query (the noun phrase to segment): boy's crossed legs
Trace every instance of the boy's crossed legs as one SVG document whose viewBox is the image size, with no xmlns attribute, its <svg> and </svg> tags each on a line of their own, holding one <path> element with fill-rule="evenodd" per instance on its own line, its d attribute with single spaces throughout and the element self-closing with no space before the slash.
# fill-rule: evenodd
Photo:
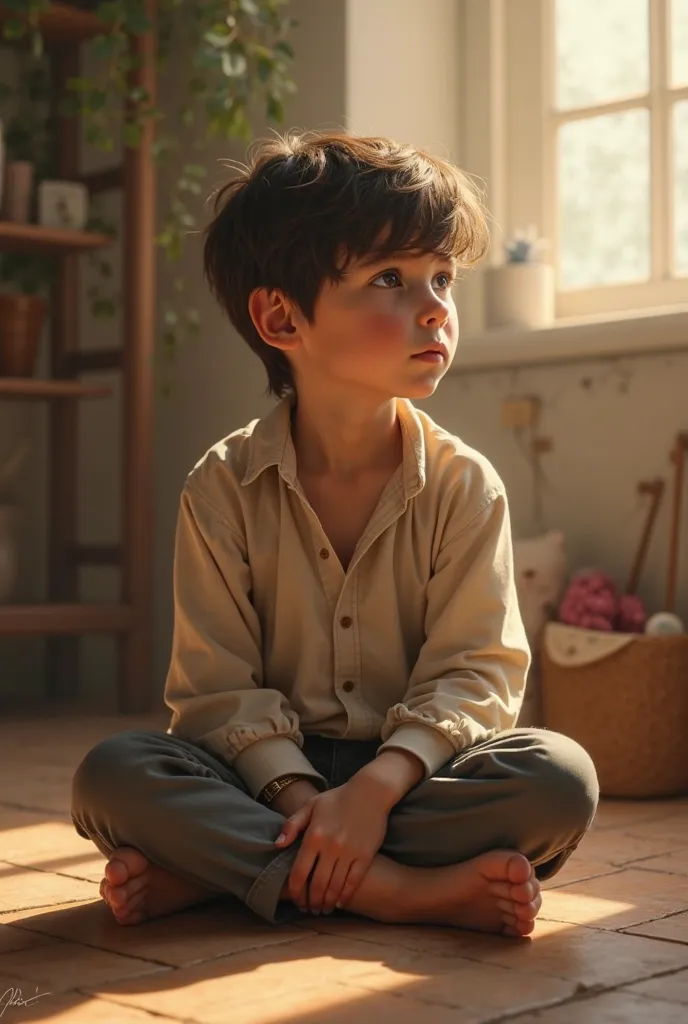
<svg viewBox="0 0 688 1024">
<path fill-rule="evenodd" d="M 591 823 L 598 798 L 593 764 L 579 746 L 562 736 L 537 730 L 512 730 L 463 752 L 431 778 L 415 787 L 392 811 L 384 845 L 346 909 L 380 921 L 448 924 L 514 935 L 529 934 L 540 906 L 539 879 L 552 876 L 560 868 Z M 100 891 L 122 924 L 130 924 L 232 892 L 269 921 L 281 921 L 299 914 L 292 905 L 281 901 L 299 844 L 278 854 L 274 845 L 283 817 L 253 801 L 232 769 L 197 747 L 163 733 L 121 733 L 99 744 L 83 761 L 74 779 L 73 819 L 78 830 L 110 857 Z M 332 777 L 335 754 L 318 763 L 319 752 L 332 750 L 335 742 L 307 736 L 305 751 L 317 768 L 339 785 L 373 755 L 377 744 L 335 741 L 347 764 L 342 777 Z"/>
</svg>

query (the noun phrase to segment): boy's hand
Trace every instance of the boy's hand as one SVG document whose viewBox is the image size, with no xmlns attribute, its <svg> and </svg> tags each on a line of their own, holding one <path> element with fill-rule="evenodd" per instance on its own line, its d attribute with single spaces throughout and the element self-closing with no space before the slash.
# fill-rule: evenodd
<svg viewBox="0 0 688 1024">
<path fill-rule="evenodd" d="M 284 839 L 276 845 L 286 849 L 305 829 L 305 835 L 289 877 L 288 889 L 289 897 L 301 909 L 315 914 L 331 912 L 335 906 L 344 908 L 368 870 L 373 859 L 384 841 L 390 807 L 384 802 L 364 793 L 359 783 L 352 780 L 341 786 L 317 795 L 285 822 L 283 828 Z"/>
</svg>

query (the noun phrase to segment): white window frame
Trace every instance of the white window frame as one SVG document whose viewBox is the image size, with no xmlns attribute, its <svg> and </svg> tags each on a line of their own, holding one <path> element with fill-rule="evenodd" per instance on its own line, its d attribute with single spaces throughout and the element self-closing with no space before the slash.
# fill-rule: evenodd
<svg viewBox="0 0 688 1024">
<path fill-rule="evenodd" d="M 552 256 L 559 281 L 557 222 L 557 128 L 563 123 L 589 116 L 638 108 L 649 109 L 651 120 L 651 276 L 649 281 L 572 290 L 557 290 L 555 317 L 560 319 L 620 313 L 688 302 L 688 276 L 674 276 L 672 109 L 675 102 L 688 98 L 688 86 L 672 88 L 670 76 L 670 0 L 650 0 L 650 85 L 648 94 L 579 110 L 559 112 L 555 108 L 555 0 L 466 0 L 464 44 L 489 58 L 489 69 L 483 82 L 466 82 L 465 108 L 478 98 L 478 89 L 488 89 L 491 98 L 490 151 L 478 153 L 478 173 L 484 174 L 489 186 L 488 203 L 498 225 L 493 246 L 498 262 L 501 237 L 532 223 L 552 242 Z M 477 144 L 476 127 L 465 138 L 465 156 L 470 168 Z"/>
</svg>

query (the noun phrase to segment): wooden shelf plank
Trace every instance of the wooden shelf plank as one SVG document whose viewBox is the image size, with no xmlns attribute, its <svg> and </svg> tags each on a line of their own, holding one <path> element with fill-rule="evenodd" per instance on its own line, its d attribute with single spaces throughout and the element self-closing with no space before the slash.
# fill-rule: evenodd
<svg viewBox="0 0 688 1024">
<path fill-rule="evenodd" d="M 62 46 L 80 43 L 107 31 L 107 26 L 97 18 L 93 12 L 79 9 L 63 3 L 52 3 L 47 11 L 40 15 L 40 29 L 47 46 Z M 14 14 L 4 4 L 0 3 L 0 29 Z M 7 43 L 0 36 L 0 41 Z"/>
<path fill-rule="evenodd" d="M 131 622 L 131 613 L 129 607 L 124 605 L 50 604 L 44 605 L 0 605 L 0 635 L 78 635 L 86 633 L 126 632 Z"/>
<path fill-rule="evenodd" d="M 0 221 L 0 251 L 19 251 L 41 253 L 70 253 L 87 251 L 104 247 L 112 243 L 112 237 L 101 233 L 79 231 L 71 229 L 51 228 L 40 225 Z"/>
<path fill-rule="evenodd" d="M 31 378 L 20 378 L 0 377 L 0 398 L 6 398 L 24 400 L 53 400 L 109 397 L 112 393 L 112 388 L 88 385 L 76 380 L 51 380 Z"/>
</svg>

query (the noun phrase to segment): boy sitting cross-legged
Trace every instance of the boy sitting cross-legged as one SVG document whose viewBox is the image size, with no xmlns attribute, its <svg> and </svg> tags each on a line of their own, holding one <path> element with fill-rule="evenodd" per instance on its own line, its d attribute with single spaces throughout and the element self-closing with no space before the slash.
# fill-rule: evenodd
<svg viewBox="0 0 688 1024">
<path fill-rule="evenodd" d="M 515 728 L 530 660 L 514 587 L 509 516 L 503 483 L 488 461 L 411 404 L 433 394 L 455 355 L 459 329 L 452 291 L 458 271 L 482 256 L 488 235 L 482 209 L 465 175 L 445 161 L 387 139 L 312 134 L 270 140 L 220 194 L 204 247 L 207 278 L 233 325 L 264 363 L 277 407 L 211 448 L 189 476 L 182 494 L 175 555 L 175 628 L 165 698 L 173 713 L 168 733 L 122 732 L 97 745 L 74 776 L 73 820 L 109 859 L 100 892 L 124 925 L 227 894 L 237 896 L 266 920 L 279 923 L 300 912 L 328 913 L 338 906 L 382 922 L 430 922 L 521 936 L 531 933 L 541 900 L 538 882 L 558 872 L 592 821 L 599 791 L 588 755 L 570 739 L 545 731 Z"/>
</svg>

